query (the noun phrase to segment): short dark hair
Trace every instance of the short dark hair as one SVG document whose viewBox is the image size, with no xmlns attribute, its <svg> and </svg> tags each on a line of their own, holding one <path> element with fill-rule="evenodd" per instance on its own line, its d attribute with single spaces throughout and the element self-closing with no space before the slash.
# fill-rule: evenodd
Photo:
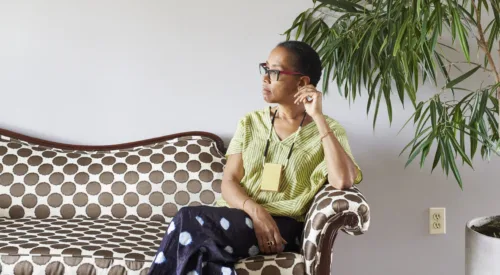
<svg viewBox="0 0 500 275">
<path fill-rule="evenodd" d="M 295 57 L 294 64 L 294 69 L 299 72 L 309 77 L 312 85 L 316 86 L 321 78 L 322 70 L 322 65 L 321 60 L 318 54 L 311 46 L 304 42 L 300 41 L 286 41 L 278 44 L 277 47 L 282 47 L 286 49 Z"/>
</svg>

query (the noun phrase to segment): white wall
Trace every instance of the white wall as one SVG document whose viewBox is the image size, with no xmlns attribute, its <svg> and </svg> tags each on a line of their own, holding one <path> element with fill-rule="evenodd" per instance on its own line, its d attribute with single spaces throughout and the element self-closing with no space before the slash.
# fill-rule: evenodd
<svg viewBox="0 0 500 275">
<path fill-rule="evenodd" d="M 289 26 L 297 14 L 313 4 L 308 0 L 240 1 L 228 0 L 206 1 L 56 1 L 0 1 L 0 127 L 54 141 L 84 144 L 111 144 L 131 141 L 189 130 L 209 131 L 220 135 L 227 141 L 234 131 L 238 118 L 245 113 L 265 106 L 262 100 L 257 64 L 265 59 L 275 44 L 284 39 L 280 34 Z M 411 136 L 411 128 L 395 135 L 412 111 L 396 107 L 392 129 L 383 115 L 375 132 L 371 127 L 371 117 L 367 117 L 363 99 L 351 106 L 333 90 L 325 100 L 325 113 L 339 120 L 347 129 L 354 154 L 364 171 L 365 179 L 360 187 L 372 206 L 372 225 L 367 235 L 354 237 L 341 234 L 335 247 L 334 274 L 464 274 L 464 223 L 473 216 L 500 214 L 498 199 L 500 188 L 498 183 L 500 159 L 496 158 L 490 164 L 476 160 L 476 172 L 462 168 L 466 191 L 461 191 L 451 177 L 447 180 L 439 171 L 430 176 L 428 167 L 421 171 L 414 165 L 404 170 L 405 157 L 398 158 L 399 153 Z M 447 208 L 448 227 L 446 235 L 428 236 L 427 209 L 434 206 Z"/>
</svg>

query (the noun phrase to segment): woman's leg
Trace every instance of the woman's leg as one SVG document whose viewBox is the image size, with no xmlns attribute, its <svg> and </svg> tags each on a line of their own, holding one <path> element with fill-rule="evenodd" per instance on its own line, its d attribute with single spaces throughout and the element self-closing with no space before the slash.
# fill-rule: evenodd
<svg viewBox="0 0 500 275">
<path fill-rule="evenodd" d="M 183 207 L 176 215 L 169 226 L 150 269 L 150 275 L 160 274 L 165 275 L 188 275 L 205 274 L 234 274 L 233 267 L 235 262 L 243 258 L 259 254 L 258 244 L 253 227 L 253 223 L 249 216 L 242 210 L 224 207 L 198 206 L 200 207 Z M 277 224 L 284 239 L 289 242 L 284 251 L 299 251 L 299 246 L 296 241 L 301 235 L 303 224 L 287 217 L 273 217 Z"/>
<path fill-rule="evenodd" d="M 300 252 L 300 246 L 302 234 L 304 227 L 304 222 L 299 222 L 294 219 L 289 217 L 277 216 L 272 216 L 277 225 L 281 235 L 287 243 L 285 247 L 284 252 Z"/>
<path fill-rule="evenodd" d="M 234 274 L 232 267 L 237 260 L 241 258 L 255 255 L 259 253 L 257 240 L 253 228 L 253 223 L 246 213 L 242 210 L 224 207 L 198 206 L 200 207 L 187 207 L 181 208 L 170 224 L 159 248 L 149 274 L 154 275 L 158 274 L 167 275 L 201 274 L 203 269 L 203 274 Z"/>
</svg>

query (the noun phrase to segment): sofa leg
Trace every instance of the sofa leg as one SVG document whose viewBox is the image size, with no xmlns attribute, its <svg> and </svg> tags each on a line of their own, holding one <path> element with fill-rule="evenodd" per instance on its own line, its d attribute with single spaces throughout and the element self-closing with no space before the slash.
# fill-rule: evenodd
<svg viewBox="0 0 500 275">
<path fill-rule="evenodd" d="M 355 214 L 351 213 L 346 213 L 348 214 L 343 214 L 332 217 L 327 223 L 329 225 L 323 237 L 320 241 L 321 247 L 321 254 L 320 261 L 317 267 L 314 271 L 312 275 L 327 275 L 332 274 L 331 267 L 333 248 L 334 243 L 340 229 L 346 225 L 353 226 L 357 226 L 357 218 Z"/>
</svg>

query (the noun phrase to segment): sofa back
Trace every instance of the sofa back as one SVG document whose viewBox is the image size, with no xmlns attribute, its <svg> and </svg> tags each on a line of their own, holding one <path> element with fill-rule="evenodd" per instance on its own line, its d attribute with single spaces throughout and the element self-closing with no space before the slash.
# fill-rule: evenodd
<svg viewBox="0 0 500 275">
<path fill-rule="evenodd" d="M 223 144 L 219 137 L 209 133 L 195 132 L 167 136 L 140 142 L 111 146 L 82 146 L 59 144 L 27 137 L 0 129 L 0 217 L 15 218 L 40 218 L 57 217 L 69 219 L 74 218 L 104 218 L 150 220 L 169 222 L 179 209 L 185 206 L 210 205 L 220 197 L 222 173 L 225 160 L 222 153 Z"/>
</svg>

